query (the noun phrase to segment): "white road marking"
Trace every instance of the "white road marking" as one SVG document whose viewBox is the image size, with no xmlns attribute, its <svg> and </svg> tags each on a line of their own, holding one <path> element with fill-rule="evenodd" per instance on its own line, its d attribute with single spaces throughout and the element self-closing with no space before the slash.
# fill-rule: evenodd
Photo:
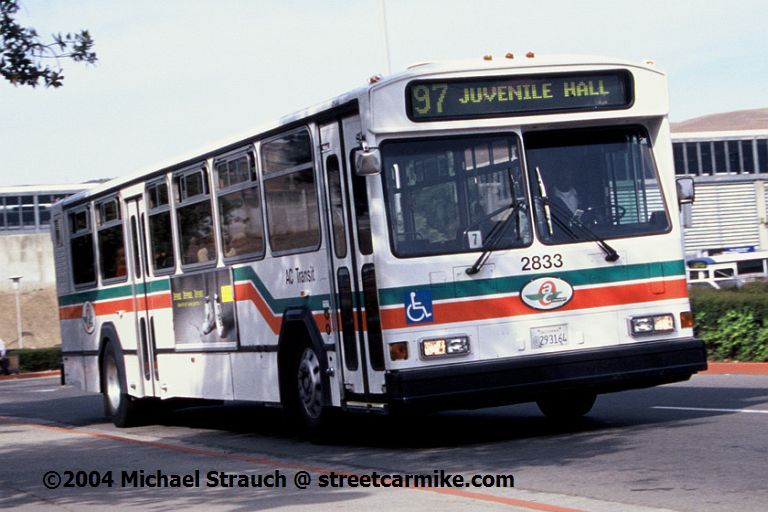
<svg viewBox="0 0 768 512">
<path fill-rule="evenodd" d="M 678 410 L 691 411 L 714 412 L 726 412 L 743 413 L 764 414 L 768 414 L 768 410 L 748 409 L 740 409 L 718 408 L 710 408 L 688 407 L 660 406 L 652 406 L 651 409 Z"/>
</svg>

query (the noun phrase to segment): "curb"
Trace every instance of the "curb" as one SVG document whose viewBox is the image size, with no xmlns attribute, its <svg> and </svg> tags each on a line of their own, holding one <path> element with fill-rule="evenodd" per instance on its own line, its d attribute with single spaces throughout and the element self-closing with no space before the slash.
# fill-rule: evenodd
<svg viewBox="0 0 768 512">
<path fill-rule="evenodd" d="M 56 371 L 39 372 L 27 373 L 23 373 L 8 375 L 0 375 L 0 380 L 9 380 L 26 379 L 48 377 L 57 377 L 61 375 L 60 371 L 56 370 Z"/>
<path fill-rule="evenodd" d="M 768 375 L 768 362 L 708 362 L 708 370 L 700 373 L 705 374 L 717 374 L 721 375 L 726 374 L 751 375 Z"/>
<path fill-rule="evenodd" d="M 709 361 L 707 371 L 699 372 L 700 374 L 723 375 L 731 374 L 740 375 L 768 375 L 768 362 L 713 362 Z M 0 375 L 0 380 L 11 380 L 50 377 L 56 377 L 61 375 L 60 371 L 39 372 L 7 375 Z"/>
</svg>

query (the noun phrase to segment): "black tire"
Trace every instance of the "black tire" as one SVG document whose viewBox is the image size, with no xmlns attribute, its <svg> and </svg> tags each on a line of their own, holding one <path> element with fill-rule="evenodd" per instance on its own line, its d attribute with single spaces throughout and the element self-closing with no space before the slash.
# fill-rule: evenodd
<svg viewBox="0 0 768 512">
<path fill-rule="evenodd" d="M 537 404 L 542 413 L 548 418 L 555 420 L 572 420 L 586 415 L 592 408 L 596 400 L 596 394 L 588 392 L 581 392 L 579 393 L 569 393 L 554 395 L 543 397 L 537 400 Z"/>
<path fill-rule="evenodd" d="M 314 348 L 309 345 L 303 345 L 293 353 L 288 365 L 283 388 L 285 392 L 284 405 L 292 424 L 312 434 L 318 433 L 327 422 L 328 414 L 325 401 L 326 384 L 319 358 Z"/>
<path fill-rule="evenodd" d="M 125 371 L 122 360 L 119 356 L 119 350 L 112 341 L 106 345 L 101 366 L 102 388 L 105 415 L 112 421 L 114 425 L 120 428 L 132 426 L 138 423 L 139 417 L 139 406 L 135 399 L 127 394 Z"/>
</svg>

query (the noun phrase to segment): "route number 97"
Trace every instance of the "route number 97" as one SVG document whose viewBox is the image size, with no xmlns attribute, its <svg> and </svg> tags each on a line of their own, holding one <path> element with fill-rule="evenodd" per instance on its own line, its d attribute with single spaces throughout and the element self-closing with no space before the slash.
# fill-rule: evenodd
<svg viewBox="0 0 768 512">
<path fill-rule="evenodd" d="M 443 113 L 443 106 L 448 87 L 447 84 L 432 84 L 431 86 L 423 85 L 418 85 L 414 86 L 411 93 L 413 108 L 416 113 L 420 115 L 424 115 L 432 113 Z"/>
</svg>

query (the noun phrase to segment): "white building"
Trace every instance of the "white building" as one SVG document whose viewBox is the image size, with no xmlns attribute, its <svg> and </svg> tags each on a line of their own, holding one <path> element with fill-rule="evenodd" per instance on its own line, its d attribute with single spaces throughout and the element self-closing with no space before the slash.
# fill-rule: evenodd
<svg viewBox="0 0 768 512">
<path fill-rule="evenodd" d="M 53 252 L 49 230 L 50 216 L 50 205 L 60 199 L 97 185 L 98 182 L 65 185 L 33 185 L 0 187 L 0 292 L 12 289 L 11 276 L 22 276 L 22 283 L 25 288 L 38 288 L 53 287 L 55 283 Z"/>
<path fill-rule="evenodd" d="M 768 199 L 768 108 L 716 114 L 672 124 L 674 157 L 677 175 L 693 175 L 696 183 L 696 199 L 686 220 L 689 226 L 685 231 L 685 249 L 689 255 L 705 256 L 730 251 L 768 251 L 768 217 L 765 212 Z"/>
</svg>

